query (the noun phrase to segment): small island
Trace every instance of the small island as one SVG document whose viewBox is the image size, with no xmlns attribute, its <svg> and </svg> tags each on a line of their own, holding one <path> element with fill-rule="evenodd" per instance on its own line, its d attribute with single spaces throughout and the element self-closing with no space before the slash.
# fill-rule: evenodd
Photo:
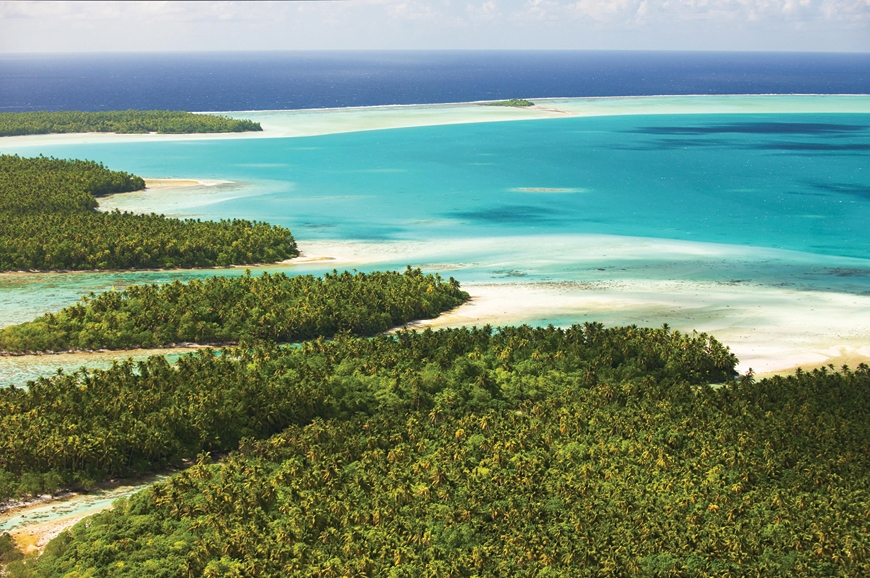
<svg viewBox="0 0 870 578">
<path fill-rule="evenodd" d="M 509 99 L 511 100 L 495 101 L 482 103 L 483 106 L 514 107 L 527 107 L 534 106 L 534 103 L 528 100 L 522 99 Z"/>
<path fill-rule="evenodd" d="M 199 114 L 183 111 L 155 110 L 127 110 L 94 112 L 74 111 L 2 112 L 0 116 L 0 136 L 73 133 L 92 133 L 146 134 L 150 133 L 169 134 L 259 132 L 263 130 L 259 123 L 248 120 L 233 119 L 222 115 L 206 114 Z"/>
<path fill-rule="evenodd" d="M 279 262 L 298 255 L 295 241 L 288 228 L 239 219 L 215 221 L 168 218 L 157 214 L 142 215 L 124 212 L 98 212 L 97 196 L 140 190 L 146 186 L 142 178 L 123 172 L 111 171 L 99 163 L 81 160 L 64 160 L 45 157 L 23 158 L 16 155 L 0 155 L 0 271 L 103 270 L 207 267 Z"/>
</svg>

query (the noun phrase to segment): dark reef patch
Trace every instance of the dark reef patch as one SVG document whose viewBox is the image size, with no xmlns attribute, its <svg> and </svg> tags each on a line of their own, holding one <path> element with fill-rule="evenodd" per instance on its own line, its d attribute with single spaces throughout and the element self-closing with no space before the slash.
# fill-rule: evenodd
<svg viewBox="0 0 870 578">
<path fill-rule="evenodd" d="M 543 224 L 559 222 L 561 220 L 556 217 L 557 211 L 541 207 L 524 205 L 513 205 L 470 211 L 452 212 L 448 216 L 464 219 L 492 223 L 524 223 Z"/>
<path fill-rule="evenodd" d="M 831 193 L 837 193 L 857 196 L 863 198 L 870 198 L 870 185 L 846 183 L 831 183 L 813 181 L 806 183 L 815 189 Z"/>
<path fill-rule="evenodd" d="M 825 270 L 826 274 L 839 277 L 861 277 L 870 275 L 870 270 L 865 269 L 849 268 L 838 267 L 834 268 L 829 268 Z"/>
<path fill-rule="evenodd" d="M 786 134 L 817 135 L 839 135 L 852 134 L 869 129 L 867 125 L 816 123 L 750 122 L 721 124 L 698 126 L 681 126 L 642 127 L 629 132 L 656 135 L 695 135 L 699 136 L 710 134 L 769 134 L 773 135 Z"/>
<path fill-rule="evenodd" d="M 819 143 L 810 143 L 782 142 L 780 143 L 767 143 L 755 145 L 753 148 L 759 150 L 803 151 L 830 151 L 834 152 L 845 151 L 870 151 L 870 144 L 860 143 L 835 144 Z"/>
</svg>

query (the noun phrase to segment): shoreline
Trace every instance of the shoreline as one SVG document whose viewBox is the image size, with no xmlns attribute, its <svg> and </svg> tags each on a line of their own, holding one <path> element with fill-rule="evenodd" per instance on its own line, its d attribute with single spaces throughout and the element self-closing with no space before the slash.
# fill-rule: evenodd
<svg viewBox="0 0 870 578">
<path fill-rule="evenodd" d="M 870 271 L 868 260 L 834 258 L 779 250 L 670 240 L 594 235 L 538 237 L 534 247 L 522 238 L 456 239 L 433 244 L 420 241 L 313 241 L 300 244 L 300 258 L 283 263 L 244 268 L 259 272 L 293 271 L 316 275 L 335 268 L 398 269 L 407 265 L 457 278 L 473 300 L 439 317 L 408 324 L 409 328 L 528 324 L 565 326 L 594 320 L 609 326 L 633 324 L 658 328 L 664 323 L 684 333 L 705 332 L 729 347 L 739 359 L 738 371 L 745 373 L 750 367 L 758 377 L 827 365 L 870 363 L 870 295 L 861 290 Z M 147 353 L 149 348 L 103 352 L 4 356 L 0 373 L 26 375 L 28 363 L 36 369 L 54 364 L 76 367 L 84 361 L 104 361 Z M 28 295 L 43 282 L 53 286 L 59 281 L 46 272 L 29 278 L 11 273 L 24 281 L 22 295 Z M 775 281 L 782 275 L 799 279 L 811 273 L 817 277 L 803 283 L 783 285 Z M 836 266 L 846 264 L 863 273 L 857 277 L 839 277 Z M 521 272 L 513 270 L 518 262 L 526 265 Z M 169 353 L 182 353 L 186 350 L 163 348 Z M 104 282 L 125 284 L 121 277 Z M 150 282 L 147 275 L 131 282 Z"/>
<path fill-rule="evenodd" d="M 87 269 L 77 270 L 73 269 L 53 270 L 34 270 L 0 271 L 0 280 L 5 276 L 50 275 L 55 274 L 116 274 L 158 272 L 170 273 L 175 272 L 186 272 L 220 270 L 247 269 L 260 269 L 272 267 L 289 266 L 300 264 L 307 264 L 331 261 L 336 261 L 337 257 L 323 256 L 305 256 L 301 254 L 297 257 L 271 263 L 259 263 L 240 265 L 219 266 L 190 268 L 153 268 L 131 269 Z"/>
<path fill-rule="evenodd" d="M 211 180 L 204 180 L 177 178 L 142 178 L 145 183 L 145 188 L 138 191 L 129 191 L 132 192 L 141 192 L 155 189 L 178 188 L 183 188 L 195 186 L 212 186 L 231 183 L 231 181 Z M 128 194 L 126 193 L 113 193 L 116 194 Z M 107 197 L 114 195 L 106 195 Z"/>
<path fill-rule="evenodd" d="M 12 358 L 42 357 L 61 356 L 78 356 L 106 354 L 114 356 L 130 353 L 129 357 L 140 355 L 144 352 L 154 352 L 182 353 L 192 352 L 200 349 L 229 347 L 237 345 L 237 342 L 213 343 L 182 342 L 177 344 L 173 343 L 165 344 L 153 347 L 142 346 L 113 349 L 108 348 L 91 350 L 85 349 L 53 350 L 18 352 L 10 352 L 0 349 L 0 359 L 5 357 Z"/>
<path fill-rule="evenodd" d="M 13 505 L 1 504 L 6 509 L 0 509 L 0 533 L 8 532 L 24 554 L 40 553 L 49 542 L 63 531 L 85 518 L 111 508 L 116 499 L 134 494 L 180 470 L 171 470 L 139 477 L 111 480 L 100 484 L 89 492 L 63 492 L 57 495 L 44 495 L 32 500 L 22 502 L 16 501 Z"/>
<path fill-rule="evenodd" d="M 482 105 L 490 101 L 420 104 L 395 104 L 351 107 L 274 110 L 201 112 L 205 114 L 243 115 L 262 125 L 264 130 L 260 132 L 226 133 L 152 134 L 82 133 L 8 136 L 0 138 L 9 152 L 38 146 L 136 142 L 155 142 L 203 140 L 275 138 L 292 138 L 399 128 L 576 117 L 679 114 L 686 115 L 703 114 L 828 113 L 870 113 L 870 95 L 861 94 L 829 95 L 805 94 L 750 94 L 746 95 L 683 95 L 528 98 L 536 105 L 529 107 L 488 107 Z"/>
</svg>

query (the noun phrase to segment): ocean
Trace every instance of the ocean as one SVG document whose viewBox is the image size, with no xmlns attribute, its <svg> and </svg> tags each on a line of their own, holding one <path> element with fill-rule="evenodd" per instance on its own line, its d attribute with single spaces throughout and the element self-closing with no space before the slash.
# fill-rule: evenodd
<svg viewBox="0 0 870 578">
<path fill-rule="evenodd" d="M 514 98 L 721 94 L 870 94 L 870 54 L 569 51 L 383 51 L 347 52 L 274 52 L 82 55 L 0 55 L 0 111 L 165 109 L 199 111 L 273 110 L 457 102 Z"/>
</svg>

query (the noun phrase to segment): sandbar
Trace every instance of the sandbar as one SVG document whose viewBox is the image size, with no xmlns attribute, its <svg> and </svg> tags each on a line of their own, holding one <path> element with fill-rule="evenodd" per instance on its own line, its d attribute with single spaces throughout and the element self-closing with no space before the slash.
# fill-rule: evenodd
<svg viewBox="0 0 870 578">
<path fill-rule="evenodd" d="M 145 178 L 145 189 L 172 188 L 185 187 L 202 185 L 206 185 L 207 183 L 203 181 L 187 179 L 163 178 Z"/>
<path fill-rule="evenodd" d="M 194 217 L 200 215 L 191 209 L 254 194 L 267 194 L 262 191 L 252 189 L 244 184 L 226 180 L 179 178 L 164 178 L 142 177 L 146 185 L 145 189 L 126 193 L 118 193 L 98 198 L 98 210 L 110 212 L 116 209 L 136 213 L 147 213 L 156 212 L 173 217 Z M 183 191 L 183 195 L 178 192 Z"/>
<path fill-rule="evenodd" d="M 870 95 L 690 95 L 682 96 L 603 97 L 566 98 L 530 98 L 536 105 L 529 107 L 499 107 L 483 106 L 479 103 L 457 103 L 261 111 L 231 111 L 216 113 L 260 122 L 263 132 L 184 134 L 124 134 L 102 133 L 27 135 L 0 138 L 4 153 L 25 152 L 30 148 L 42 146 L 105 143 L 277 138 L 300 137 L 374 130 L 473 123 L 536 120 L 571 117 L 678 114 L 834 113 L 870 113 Z"/>
</svg>

